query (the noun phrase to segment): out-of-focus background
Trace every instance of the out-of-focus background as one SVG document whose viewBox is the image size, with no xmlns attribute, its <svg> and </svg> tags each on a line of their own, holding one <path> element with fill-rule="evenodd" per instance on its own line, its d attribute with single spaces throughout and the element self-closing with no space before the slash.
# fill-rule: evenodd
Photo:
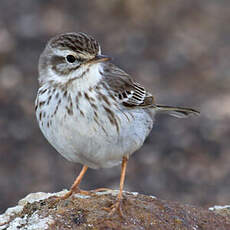
<svg viewBox="0 0 230 230">
<path fill-rule="evenodd" d="M 214 204 L 228 204 L 230 200 L 230 25 L 230 0 L 163 0 L 109 0 L 82 1 L 70 0 L 33 1 L 29 0 L 1 0 L 0 9 L 0 212 L 15 204 L 17 200 L 32 192 L 52 192 L 68 188 L 74 180 L 80 169 L 81 165 L 69 163 L 57 153 L 42 136 L 35 119 L 34 102 L 38 86 L 37 79 L 37 66 L 39 55 L 42 51 L 47 40 L 54 35 L 68 31 L 81 31 L 93 35 L 101 44 L 103 52 L 114 57 L 114 62 L 153 92 L 158 103 L 193 107 L 201 110 L 201 116 L 187 119 L 178 119 L 164 115 L 157 115 L 155 126 L 143 147 L 130 158 L 125 185 L 126 190 L 155 195 L 160 198 L 208 207 Z M 89 170 L 81 185 L 85 189 L 104 187 L 119 188 L 120 166 L 108 169 Z"/>
</svg>

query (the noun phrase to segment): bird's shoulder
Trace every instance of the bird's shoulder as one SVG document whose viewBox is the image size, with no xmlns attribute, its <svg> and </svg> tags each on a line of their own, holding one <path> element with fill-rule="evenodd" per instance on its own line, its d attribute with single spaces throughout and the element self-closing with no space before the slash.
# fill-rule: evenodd
<svg viewBox="0 0 230 230">
<path fill-rule="evenodd" d="M 113 91 L 113 93 L 121 104 L 122 104 L 126 107 L 132 108 L 135 107 L 147 107 L 154 106 L 154 99 L 153 95 L 146 90 L 142 85 L 132 79 L 132 77 L 124 71 L 115 65 L 111 63 L 106 63 L 103 67 L 103 79 L 109 87 L 109 89 Z"/>
</svg>

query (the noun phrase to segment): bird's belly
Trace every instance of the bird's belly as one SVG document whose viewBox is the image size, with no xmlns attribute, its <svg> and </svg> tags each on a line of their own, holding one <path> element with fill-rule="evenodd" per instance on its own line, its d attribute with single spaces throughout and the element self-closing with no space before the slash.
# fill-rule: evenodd
<svg viewBox="0 0 230 230">
<path fill-rule="evenodd" d="M 60 113 L 56 113 L 48 127 L 45 124 L 47 123 L 43 118 L 43 125 L 39 122 L 40 127 L 44 135 L 56 150 L 64 157 L 70 161 L 80 163 L 88 166 L 94 168 L 111 167 L 120 163 L 123 156 L 131 154 L 141 147 L 146 137 L 149 133 L 153 124 L 153 116 L 145 110 L 130 110 L 130 112 L 116 112 L 117 118 L 115 122 L 109 119 L 107 114 L 99 112 L 97 121 L 92 110 L 86 110 L 82 113 L 74 111 L 72 116 L 67 113 L 63 113 L 64 109 L 60 109 Z"/>
</svg>

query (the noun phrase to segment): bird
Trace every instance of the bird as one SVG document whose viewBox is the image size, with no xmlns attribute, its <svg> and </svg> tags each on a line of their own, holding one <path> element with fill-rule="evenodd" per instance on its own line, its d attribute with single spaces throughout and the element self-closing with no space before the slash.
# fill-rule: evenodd
<svg viewBox="0 0 230 230">
<path fill-rule="evenodd" d="M 117 211 L 122 215 L 122 196 L 128 159 L 136 151 L 141 147 L 152 129 L 155 122 L 154 116 L 158 112 L 166 112 L 181 119 L 190 115 L 200 115 L 197 110 L 189 108 L 160 105 L 156 104 L 154 96 L 149 92 L 142 85 L 137 82 L 127 73 L 112 63 L 111 57 L 102 54 L 100 44 L 91 36 L 82 32 L 71 32 L 58 35 L 50 39 L 47 43 L 39 59 L 38 69 L 39 75 L 38 79 L 39 87 L 35 102 L 35 106 L 36 116 L 40 129 L 47 140 L 63 157 L 72 162 L 83 164 L 82 170 L 67 193 L 61 199 L 66 199 L 75 193 L 88 193 L 79 188 L 80 183 L 88 168 L 98 169 L 101 168 L 109 168 L 121 164 L 120 188 L 115 202 L 109 209 L 111 214 Z"/>
</svg>

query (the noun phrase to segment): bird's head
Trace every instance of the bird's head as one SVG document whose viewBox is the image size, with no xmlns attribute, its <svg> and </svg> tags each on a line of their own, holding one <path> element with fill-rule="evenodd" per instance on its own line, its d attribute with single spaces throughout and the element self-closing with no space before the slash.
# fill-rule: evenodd
<svg viewBox="0 0 230 230">
<path fill-rule="evenodd" d="M 40 57 L 39 62 L 39 83 L 42 84 L 48 82 L 61 83 L 59 84 L 65 83 L 72 79 L 81 78 L 82 74 L 89 66 L 110 60 L 108 56 L 101 55 L 101 49 L 99 44 L 94 38 L 83 33 L 79 32 L 80 33 L 68 33 L 59 35 L 51 39 L 47 44 L 43 52 Z"/>
</svg>

